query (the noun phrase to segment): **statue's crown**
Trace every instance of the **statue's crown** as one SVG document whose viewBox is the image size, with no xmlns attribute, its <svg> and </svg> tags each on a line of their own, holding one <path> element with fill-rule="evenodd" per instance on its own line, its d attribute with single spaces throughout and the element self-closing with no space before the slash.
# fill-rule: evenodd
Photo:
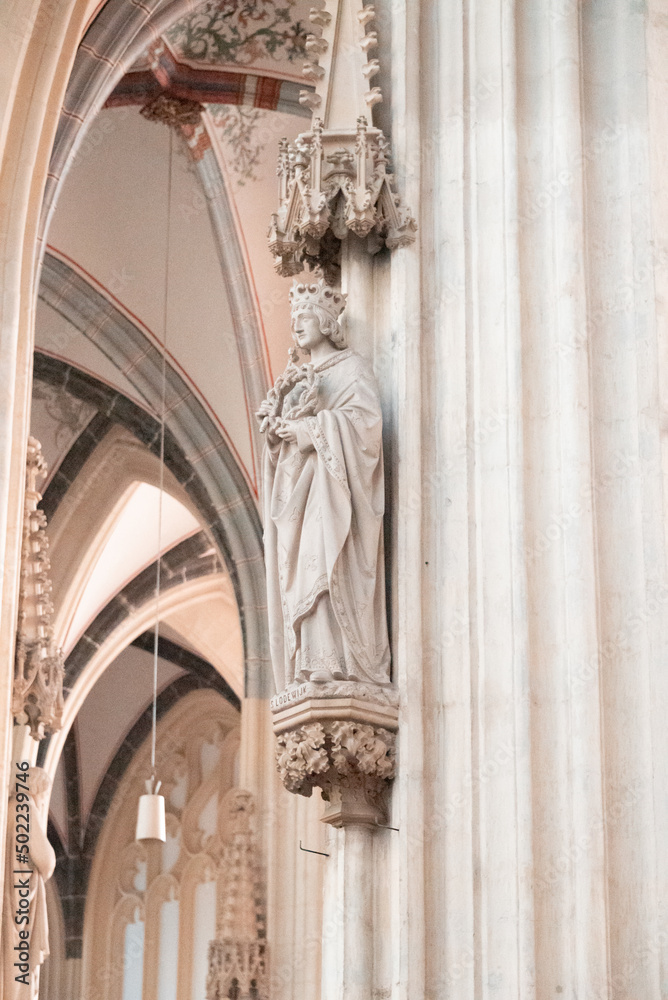
<svg viewBox="0 0 668 1000">
<path fill-rule="evenodd" d="M 326 311 L 336 321 L 346 305 L 346 295 L 337 291 L 327 284 L 324 279 L 321 278 L 312 283 L 302 283 L 295 281 L 290 291 L 290 300 L 293 313 L 301 312 L 312 306 L 318 306 Z"/>
</svg>

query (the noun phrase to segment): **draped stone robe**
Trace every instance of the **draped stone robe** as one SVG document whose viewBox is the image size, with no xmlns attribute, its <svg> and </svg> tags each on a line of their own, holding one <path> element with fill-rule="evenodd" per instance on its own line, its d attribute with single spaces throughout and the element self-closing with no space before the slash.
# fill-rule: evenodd
<svg viewBox="0 0 668 1000">
<path fill-rule="evenodd" d="M 4 901 L 2 919 L 2 956 L 3 960 L 1 1000 L 38 1000 L 40 969 L 49 953 L 48 921 L 45 884 L 52 875 L 56 864 L 55 852 L 47 837 L 45 812 L 50 780 L 43 768 L 31 767 L 28 771 L 27 791 L 29 799 L 28 810 L 21 809 L 17 803 L 17 783 L 13 780 L 10 787 L 5 863 Z M 28 986 L 16 979 L 23 972 L 13 964 L 19 961 L 16 949 L 24 943 L 18 932 L 29 930 L 29 959 Z M 29 848 L 25 863 L 18 862 L 15 839 L 18 815 L 29 825 Z M 27 889 L 29 922 L 17 925 L 15 919 L 21 895 Z"/>
<path fill-rule="evenodd" d="M 307 680 L 313 671 L 326 671 L 334 678 L 389 684 L 390 656 L 386 623 L 383 548 L 384 483 L 382 449 L 382 418 L 376 382 L 369 364 L 351 349 L 344 349 L 312 367 L 318 378 L 314 414 L 298 418 L 298 443 L 272 440 L 268 434 L 263 466 L 265 548 L 272 661 L 278 691 L 295 680 Z M 302 381 L 284 399 L 282 414 L 289 418 L 306 389 Z"/>
</svg>

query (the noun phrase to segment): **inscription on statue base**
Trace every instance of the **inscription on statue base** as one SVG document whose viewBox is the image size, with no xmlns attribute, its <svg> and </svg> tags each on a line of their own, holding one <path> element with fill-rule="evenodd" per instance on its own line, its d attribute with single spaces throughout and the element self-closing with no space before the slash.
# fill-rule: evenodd
<svg viewBox="0 0 668 1000">
<path fill-rule="evenodd" d="M 270 701 L 270 708 L 273 713 L 290 704 L 301 701 L 306 695 L 308 690 L 309 685 L 305 683 L 301 685 L 287 689 L 272 697 Z"/>
</svg>

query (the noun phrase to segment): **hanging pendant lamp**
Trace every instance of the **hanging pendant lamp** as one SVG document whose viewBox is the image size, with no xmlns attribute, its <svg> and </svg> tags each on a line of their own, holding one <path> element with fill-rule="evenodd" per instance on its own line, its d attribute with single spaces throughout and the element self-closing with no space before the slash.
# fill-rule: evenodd
<svg viewBox="0 0 668 1000">
<path fill-rule="evenodd" d="M 145 782 L 146 793 L 139 798 L 136 832 L 136 841 L 166 842 L 166 820 L 164 796 L 160 794 L 161 782 L 156 779 L 157 690 L 159 637 L 162 533 L 162 514 L 164 481 L 166 374 L 166 355 L 170 242 L 172 186 L 172 132 L 170 128 L 169 137 L 169 157 L 167 203 L 167 229 L 165 271 L 163 340 L 162 349 L 162 385 L 160 439 L 160 472 L 158 512 L 158 538 L 156 568 L 156 606 L 153 659 L 153 685 L 151 747 L 151 776 Z"/>
<path fill-rule="evenodd" d="M 141 795 L 139 801 L 136 831 L 136 841 L 156 840 L 166 842 L 166 826 L 165 799 L 159 792 L 161 785 L 160 781 L 155 782 L 154 777 L 145 781 L 146 794 Z"/>
</svg>

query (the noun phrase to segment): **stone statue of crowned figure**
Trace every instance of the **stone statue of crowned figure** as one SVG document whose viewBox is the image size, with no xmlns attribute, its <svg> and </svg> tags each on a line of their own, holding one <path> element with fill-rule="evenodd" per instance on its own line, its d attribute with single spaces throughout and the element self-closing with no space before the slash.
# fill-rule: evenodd
<svg viewBox="0 0 668 1000">
<path fill-rule="evenodd" d="M 271 653 L 277 691 L 305 681 L 326 685 L 339 681 L 385 686 L 390 684 L 390 657 L 386 618 L 383 545 L 384 487 L 381 410 L 377 385 L 370 363 L 345 344 L 339 318 L 345 306 L 345 296 L 320 279 L 307 283 L 295 282 L 290 293 L 294 342 L 288 365 L 257 412 L 266 438 L 263 461 L 264 529 Z M 309 362 L 300 364 L 298 349 L 311 355 Z"/>
</svg>

